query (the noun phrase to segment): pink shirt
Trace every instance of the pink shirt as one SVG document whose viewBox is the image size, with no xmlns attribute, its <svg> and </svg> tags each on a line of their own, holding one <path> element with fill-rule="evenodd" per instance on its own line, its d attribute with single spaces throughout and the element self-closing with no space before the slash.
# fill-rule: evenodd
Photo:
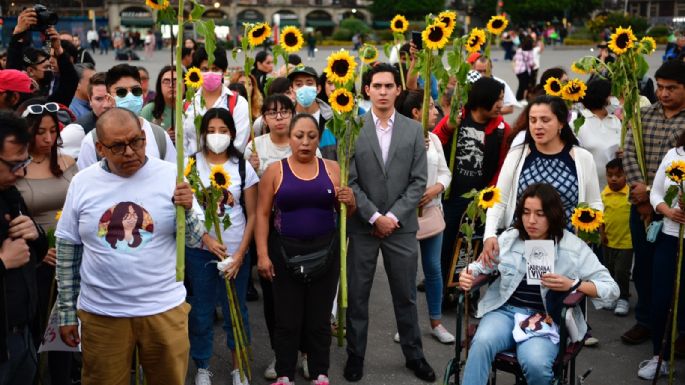
<svg viewBox="0 0 685 385">
<path fill-rule="evenodd" d="M 380 147 L 384 166 L 387 161 L 388 154 L 391 141 L 396 112 L 395 110 L 387 122 L 387 127 L 383 127 L 381 124 L 381 119 L 377 117 L 372 108 L 371 112 L 374 123 L 376 129 L 376 133 Z M 382 214 L 376 211 L 369 220 L 369 223 L 374 224 L 375 222 Z M 390 212 L 384 214 L 398 223 L 396 216 Z"/>
</svg>

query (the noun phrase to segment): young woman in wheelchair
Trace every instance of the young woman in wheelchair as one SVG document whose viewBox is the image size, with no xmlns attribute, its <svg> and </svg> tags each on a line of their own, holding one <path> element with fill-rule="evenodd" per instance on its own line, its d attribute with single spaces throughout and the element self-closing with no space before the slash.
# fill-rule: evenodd
<svg viewBox="0 0 685 385">
<path fill-rule="evenodd" d="M 515 351 L 528 385 L 550 384 L 553 378 L 553 365 L 558 352 L 558 326 L 538 321 L 553 318 L 558 325 L 561 314 L 560 302 L 566 294 L 576 290 L 590 297 L 615 300 L 619 294 L 619 288 L 607 270 L 599 261 L 588 245 L 575 235 L 565 229 L 566 220 L 560 196 L 554 188 L 547 184 L 533 184 L 526 189 L 519 198 L 515 213 L 513 226 L 498 237 L 500 248 L 499 259 L 492 267 L 480 262 L 471 263 L 460 275 L 459 281 L 461 289 L 470 291 L 475 277 L 484 274 L 499 273 L 479 303 L 477 317 L 482 317 L 470 348 L 464 372 L 463 383 L 480 385 L 487 383 L 492 362 L 498 352 Z M 526 274 L 525 240 L 555 240 L 554 272 L 542 275 L 540 286 L 528 285 Z M 581 336 L 588 330 L 582 315 L 579 311 L 572 314 Z M 521 338 L 521 323 L 526 330 L 528 324 L 542 327 L 537 333 L 527 333 Z M 540 313 L 536 321 L 523 322 L 527 317 Z M 518 330 L 515 338 L 515 325 Z"/>
</svg>

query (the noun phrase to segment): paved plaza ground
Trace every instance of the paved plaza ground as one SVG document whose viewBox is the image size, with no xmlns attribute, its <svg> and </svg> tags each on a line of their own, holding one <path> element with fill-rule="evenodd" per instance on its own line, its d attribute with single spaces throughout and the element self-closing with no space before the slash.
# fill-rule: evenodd
<svg viewBox="0 0 685 385">
<path fill-rule="evenodd" d="M 635 346 L 623 345 L 619 336 L 634 324 L 633 310 L 627 317 L 615 317 L 612 312 L 590 309 L 589 321 L 594 330 L 593 334 L 600 339 L 599 346 L 592 348 L 587 348 L 581 353 L 577 366 L 577 374 L 594 369 L 585 384 L 609 384 L 613 385 L 644 384 L 648 383 L 637 378 L 638 363 L 651 356 L 651 343 Z M 391 340 L 396 330 L 387 279 L 382 263 L 378 264 L 370 306 L 370 330 L 364 377 L 359 385 L 421 384 L 410 371 L 404 368 L 404 360 L 399 345 Z M 254 375 L 253 384 L 267 384 L 271 382 L 262 379 L 262 373 L 273 357 L 269 345 L 261 301 L 249 303 L 250 323 L 253 338 L 252 343 L 254 358 L 252 365 Z M 419 292 L 418 304 L 425 354 L 429 363 L 434 367 L 440 384 L 445 366 L 454 353 L 454 346 L 440 344 L 430 334 L 425 295 Z M 217 324 L 215 328 L 215 355 L 211 363 L 214 384 L 230 384 L 229 354 L 225 345 L 225 334 Z M 585 55 L 593 55 L 589 47 L 572 49 L 548 47 L 542 55 L 540 73 L 549 67 L 562 66 L 569 68 L 572 61 Z M 332 384 L 345 382 L 342 373 L 346 358 L 345 349 L 337 346 L 334 341 L 331 350 L 331 362 L 330 375 Z M 494 74 L 503 79 L 515 90 L 517 84 L 511 62 L 502 62 L 503 52 L 493 50 Z M 169 50 L 156 52 L 152 59 L 130 63 L 146 66 L 150 72 L 152 88 L 159 69 L 170 62 Z M 325 65 L 325 60 L 332 48 L 319 49 L 315 60 L 304 62 L 320 71 Z M 111 52 L 108 56 L 94 55 L 98 70 L 106 70 L 116 63 Z M 450 330 L 454 330 L 457 315 L 452 310 L 443 315 L 445 326 Z M 662 48 L 649 58 L 651 76 L 661 62 Z M 685 361 L 679 360 L 676 368 L 681 373 L 675 382 L 685 385 Z M 513 377 L 501 375 L 497 383 L 513 384 Z M 187 384 L 192 384 L 195 369 L 191 361 Z M 240 66 L 243 59 L 239 56 L 237 62 L 229 58 L 229 66 Z M 300 384 L 307 383 L 301 376 L 295 380 Z M 506 119 L 512 122 L 519 110 Z M 420 268 L 417 280 L 423 278 Z M 630 305 L 636 303 L 634 294 Z M 302 50 L 302 57 L 306 56 L 306 52 Z M 667 383 L 663 378 L 659 383 Z"/>
</svg>

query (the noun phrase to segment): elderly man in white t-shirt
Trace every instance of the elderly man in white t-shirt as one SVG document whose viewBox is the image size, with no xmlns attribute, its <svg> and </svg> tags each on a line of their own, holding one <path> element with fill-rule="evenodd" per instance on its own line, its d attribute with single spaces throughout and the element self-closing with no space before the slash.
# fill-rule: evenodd
<svg viewBox="0 0 685 385">
<path fill-rule="evenodd" d="M 103 159 L 78 173 L 71 182 L 61 218 L 56 229 L 57 247 L 58 306 L 61 338 L 70 346 L 81 344 L 83 359 L 82 383 L 86 385 L 105 384 L 128 384 L 133 350 L 137 348 L 148 384 L 180 385 L 184 383 L 188 364 L 189 344 L 187 326 L 189 306 L 185 301 L 186 293 L 183 283 L 176 280 L 176 205 L 186 209 L 186 242 L 189 247 L 198 247 L 207 237 L 202 214 L 187 183 L 176 184 L 176 165 L 146 155 L 146 136 L 137 117 L 130 110 L 115 108 L 104 113 L 97 121 L 98 141 L 95 146 Z M 77 315 L 82 324 L 79 333 Z"/>
<path fill-rule="evenodd" d="M 505 115 L 513 113 L 515 107 L 521 107 L 513 91 L 506 81 L 493 75 L 492 72 L 492 62 L 487 57 L 483 56 L 479 53 L 474 53 L 468 57 L 467 61 L 471 66 L 472 70 L 479 72 L 482 76 L 486 76 L 488 69 L 490 69 L 490 76 L 504 85 L 504 93 L 503 106 L 500 114 Z"/>
</svg>

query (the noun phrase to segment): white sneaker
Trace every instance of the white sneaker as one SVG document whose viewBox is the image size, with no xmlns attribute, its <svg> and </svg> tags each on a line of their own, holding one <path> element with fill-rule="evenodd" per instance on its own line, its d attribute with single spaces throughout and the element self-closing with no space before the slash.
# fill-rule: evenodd
<svg viewBox="0 0 685 385">
<path fill-rule="evenodd" d="M 240 370 L 236 369 L 231 372 L 231 373 L 233 381 L 233 385 L 249 385 L 249 382 L 246 375 L 244 375 L 244 378 L 241 382 Z"/>
<path fill-rule="evenodd" d="M 639 365 L 638 376 L 640 379 L 650 380 L 654 379 L 656 372 L 658 361 L 658 356 L 654 356 L 649 360 L 642 361 Z M 664 359 L 661 364 L 659 376 L 666 375 L 668 374 L 668 362 Z"/>
<path fill-rule="evenodd" d="M 319 375 L 317 379 L 312 381 L 311 384 L 312 385 L 329 385 L 329 380 L 327 376 L 325 375 Z"/>
<path fill-rule="evenodd" d="M 629 308 L 630 308 L 628 300 L 623 299 L 619 299 L 614 310 L 614 314 L 618 316 L 624 316 L 628 314 L 629 312 Z"/>
<path fill-rule="evenodd" d="M 285 377 L 278 377 L 276 380 L 276 382 L 271 384 L 272 385 L 295 385 L 295 384 L 294 380 L 292 383 L 289 379 L 290 378 L 283 376 Z"/>
<path fill-rule="evenodd" d="M 263 375 L 265 379 L 270 380 L 276 380 L 278 376 L 275 369 L 276 359 L 274 358 L 265 370 Z"/>
<path fill-rule="evenodd" d="M 605 303 L 603 307 L 603 309 L 611 311 L 611 310 L 615 310 L 618 301 L 610 301 L 606 303 Z"/>
<path fill-rule="evenodd" d="M 398 332 L 396 332 L 393 338 L 393 341 L 397 343 L 400 343 L 400 337 Z"/>
<path fill-rule="evenodd" d="M 597 338 L 593 337 L 588 337 L 584 342 L 584 346 L 589 346 L 587 347 L 596 346 L 599 342 L 599 340 Z"/>
<path fill-rule="evenodd" d="M 211 378 L 213 374 L 207 369 L 200 369 L 202 368 L 198 369 L 195 378 L 195 385 L 212 385 Z"/>
<path fill-rule="evenodd" d="M 451 344 L 455 342 L 455 337 L 447 331 L 447 329 L 441 324 L 440 324 L 434 328 L 432 328 L 431 334 L 439 341 L 444 344 Z"/>
</svg>

